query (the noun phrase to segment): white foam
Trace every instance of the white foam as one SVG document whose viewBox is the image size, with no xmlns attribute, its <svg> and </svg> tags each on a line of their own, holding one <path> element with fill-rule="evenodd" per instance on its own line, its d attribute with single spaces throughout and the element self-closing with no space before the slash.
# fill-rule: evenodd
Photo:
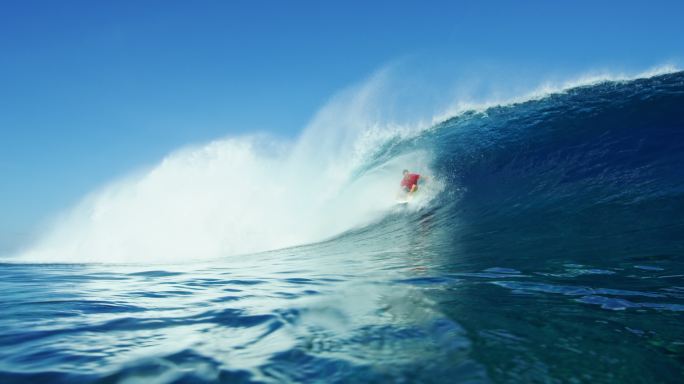
<svg viewBox="0 0 684 384">
<path fill-rule="evenodd" d="M 81 203 L 58 218 L 40 241 L 24 251 L 19 257 L 22 261 L 63 262 L 145 262 L 178 262 L 238 255 L 319 241 L 377 219 L 392 208 L 403 168 L 419 165 L 424 168 L 429 161 L 425 152 L 409 153 L 369 169 L 363 169 L 369 156 L 388 138 L 408 134 L 414 130 L 408 126 L 382 121 L 376 113 L 383 82 L 381 72 L 362 85 L 341 92 L 319 111 L 298 139 L 292 142 L 277 141 L 266 136 L 250 136 L 217 140 L 202 146 L 183 149 L 169 155 L 156 166 L 105 186 L 84 199 Z"/>
</svg>

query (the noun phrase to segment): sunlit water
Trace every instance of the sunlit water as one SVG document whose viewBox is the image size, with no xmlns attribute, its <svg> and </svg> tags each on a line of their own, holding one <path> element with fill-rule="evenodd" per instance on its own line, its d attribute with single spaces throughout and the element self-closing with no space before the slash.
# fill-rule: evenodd
<svg viewBox="0 0 684 384">
<path fill-rule="evenodd" d="M 0 334 L 1 382 L 290 382 L 419 381 L 423 382 L 554 381 L 642 381 L 677 382 L 682 373 L 684 304 L 683 269 L 674 269 L 670 259 L 653 257 L 614 263 L 578 264 L 572 259 L 547 260 L 535 266 L 512 262 L 462 262 L 421 243 L 420 233 L 414 242 L 387 243 L 386 248 L 360 252 L 330 244 L 251 256 L 249 260 L 185 266 L 31 265 L 3 265 L 0 286 L 4 296 Z"/>
</svg>

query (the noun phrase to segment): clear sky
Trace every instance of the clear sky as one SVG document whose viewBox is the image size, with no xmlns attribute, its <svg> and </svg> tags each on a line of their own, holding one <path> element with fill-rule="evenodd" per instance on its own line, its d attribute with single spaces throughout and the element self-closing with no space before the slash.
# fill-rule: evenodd
<svg viewBox="0 0 684 384">
<path fill-rule="evenodd" d="M 684 54 L 684 1 L 335 1 L 138 1 L 60 1 L 4 0 L 0 2 L 0 254 L 26 241 L 38 222 L 78 201 L 80 197 L 103 183 L 142 166 L 153 164 L 171 150 L 189 144 L 245 132 L 262 131 L 294 138 L 320 106 L 338 90 L 359 81 L 385 65 L 408 56 L 445 63 L 458 63 L 452 70 L 491 63 L 500 68 L 525 68 L 528 72 L 574 73 L 597 67 L 639 71 L 665 62 L 680 65 Z"/>
</svg>

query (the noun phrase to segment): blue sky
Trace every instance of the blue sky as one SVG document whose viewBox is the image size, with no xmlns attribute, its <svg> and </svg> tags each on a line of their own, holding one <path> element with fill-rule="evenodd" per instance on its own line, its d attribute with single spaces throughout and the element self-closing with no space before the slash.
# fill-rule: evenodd
<svg viewBox="0 0 684 384">
<path fill-rule="evenodd" d="M 26 241 L 41 221 L 72 204 L 95 187 L 142 166 L 153 164 L 168 152 L 185 145 L 248 132 L 261 131 L 294 138 L 320 106 L 338 90 L 362 80 L 386 64 L 408 57 L 437 69 L 432 77 L 449 72 L 504 69 L 507 76 L 541 73 L 572 74 L 596 68 L 637 71 L 668 62 L 680 65 L 684 51 L 684 1 L 450 1 L 440 2 L 418 1 L 67 1 L 4 0 L 0 5 L 0 254 Z"/>
</svg>

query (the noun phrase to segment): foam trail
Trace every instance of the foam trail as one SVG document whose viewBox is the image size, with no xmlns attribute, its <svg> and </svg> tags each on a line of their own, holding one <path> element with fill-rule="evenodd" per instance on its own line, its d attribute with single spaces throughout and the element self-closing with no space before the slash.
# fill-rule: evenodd
<svg viewBox="0 0 684 384">
<path fill-rule="evenodd" d="M 383 140 L 410 132 L 408 127 L 395 124 L 381 124 L 377 112 L 385 76 L 381 72 L 364 84 L 344 91 L 328 103 L 315 117 L 296 142 L 283 142 L 264 136 L 251 136 L 218 140 L 203 146 L 177 151 L 149 170 L 108 185 L 84 199 L 79 205 L 56 220 L 50 231 L 37 243 L 19 256 L 22 261 L 67 262 L 177 262 L 221 257 L 280 248 L 318 241 L 377 219 L 393 206 L 401 169 L 410 164 L 428 164 L 427 154 L 415 152 L 369 169 L 362 168 L 366 160 Z"/>
</svg>

